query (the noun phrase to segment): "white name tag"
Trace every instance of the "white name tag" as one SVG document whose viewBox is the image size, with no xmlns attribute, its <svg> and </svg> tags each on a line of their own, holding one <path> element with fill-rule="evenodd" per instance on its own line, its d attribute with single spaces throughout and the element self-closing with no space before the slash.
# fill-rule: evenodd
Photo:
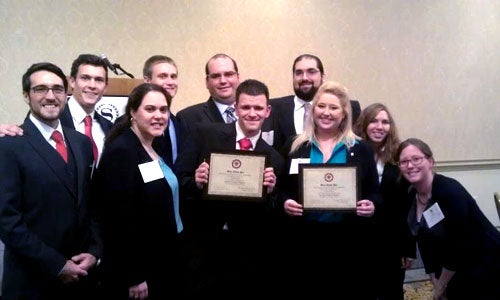
<svg viewBox="0 0 500 300">
<path fill-rule="evenodd" d="M 159 164 L 159 160 L 155 160 L 153 161 L 141 164 L 138 165 L 141 174 L 143 179 L 144 183 L 147 183 L 157 179 L 164 178 L 164 175 Z"/>
<path fill-rule="evenodd" d="M 431 228 L 445 218 L 437 202 L 434 204 L 425 211 L 424 210 L 423 215 L 429 228 Z"/>
<path fill-rule="evenodd" d="M 265 142 L 271 146 L 273 146 L 274 140 L 274 130 L 273 130 L 266 132 L 262 131 L 261 133 L 261 137 Z"/>
<path fill-rule="evenodd" d="M 299 170 L 298 165 L 301 164 L 309 164 L 310 162 L 310 158 L 295 158 L 297 159 L 292 159 L 290 167 L 289 174 L 298 174 Z"/>
</svg>

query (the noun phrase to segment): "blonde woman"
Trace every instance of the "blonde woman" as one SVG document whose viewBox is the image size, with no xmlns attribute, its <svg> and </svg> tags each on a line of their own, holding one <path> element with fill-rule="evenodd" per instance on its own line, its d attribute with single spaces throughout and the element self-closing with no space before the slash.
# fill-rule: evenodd
<svg viewBox="0 0 500 300">
<path fill-rule="evenodd" d="M 290 248 L 286 259 L 293 263 L 288 265 L 289 273 L 300 277 L 301 286 L 294 288 L 304 288 L 304 292 L 320 295 L 330 294 L 358 299 L 372 299 L 373 289 L 370 273 L 373 260 L 370 240 L 372 217 L 375 212 L 374 202 L 378 201 L 378 177 L 371 147 L 365 142 L 360 140 L 352 131 L 351 118 L 351 108 L 347 89 L 338 82 L 328 81 L 321 85 L 312 102 L 311 111 L 306 118 L 304 132 L 286 143 L 284 151 L 287 158 L 289 174 L 285 176 L 281 187 L 283 207 L 291 222 Z M 296 165 L 299 161 L 303 163 L 322 164 L 354 165 L 358 168 L 359 178 L 358 186 L 360 198 L 357 202 L 356 210 L 351 212 L 331 211 L 305 211 L 302 205 L 298 202 L 300 189 Z M 358 288 L 361 283 L 365 288 Z"/>
</svg>

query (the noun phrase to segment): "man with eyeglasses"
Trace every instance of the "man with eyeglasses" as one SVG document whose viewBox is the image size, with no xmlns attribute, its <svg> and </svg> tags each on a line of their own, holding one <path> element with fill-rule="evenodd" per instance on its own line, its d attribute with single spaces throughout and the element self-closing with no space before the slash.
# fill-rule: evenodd
<svg viewBox="0 0 500 300">
<path fill-rule="evenodd" d="M 210 97 L 206 102 L 190 106 L 178 112 L 177 116 L 185 127 L 188 132 L 192 132 L 194 127 L 201 123 L 234 123 L 237 119 L 234 113 L 235 93 L 239 83 L 239 77 L 237 64 L 231 57 L 225 54 L 216 54 L 209 59 L 205 67 L 206 79 L 206 87 L 210 93 Z"/>
<path fill-rule="evenodd" d="M 106 65 L 99 56 L 88 54 L 81 54 L 73 61 L 70 74 L 69 83 L 72 89 L 72 95 L 68 100 L 66 109 L 64 109 L 60 117 L 62 125 L 74 129 L 86 135 L 92 139 L 93 146 L 95 149 L 94 158 L 97 163 L 103 148 L 105 135 L 112 128 L 113 123 L 95 111 L 96 105 L 103 95 L 106 89 L 108 81 L 108 70 Z M 0 136 L 9 135 L 23 135 L 22 129 L 15 125 L 0 125 Z M 90 117 L 90 122 L 85 119 Z"/>
<path fill-rule="evenodd" d="M 316 56 L 309 54 L 302 54 L 295 59 L 292 67 L 293 85 L 295 95 L 287 96 L 270 100 L 272 108 L 271 116 L 265 122 L 263 126 L 263 138 L 276 149 L 280 149 L 289 137 L 302 133 L 304 121 L 311 106 L 310 104 L 319 88 L 323 82 L 325 75 L 323 65 L 320 59 Z M 361 111 L 359 101 L 351 100 L 353 124 L 359 116 Z"/>
<path fill-rule="evenodd" d="M 68 81 L 61 69 L 50 63 L 39 63 L 31 66 L 23 76 L 22 82 L 24 98 L 30 109 L 27 117 L 21 127 L 24 132 L 23 136 L 10 136 L 0 139 L 0 207 L 0 238 L 5 245 L 2 299 L 95 299 L 98 285 L 92 280 L 95 267 L 98 263 L 98 257 L 102 257 L 102 246 L 97 225 L 88 208 L 88 191 L 94 158 L 91 142 L 85 135 L 63 125 L 60 119 L 67 103 L 67 93 Z"/>
</svg>

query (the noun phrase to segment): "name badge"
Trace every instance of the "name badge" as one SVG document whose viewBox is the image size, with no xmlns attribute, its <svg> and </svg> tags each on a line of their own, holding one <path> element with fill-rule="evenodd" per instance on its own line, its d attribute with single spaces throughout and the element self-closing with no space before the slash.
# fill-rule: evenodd
<svg viewBox="0 0 500 300">
<path fill-rule="evenodd" d="M 309 164 L 310 162 L 310 158 L 294 158 L 296 159 L 292 159 L 290 167 L 289 174 L 298 174 L 299 172 L 298 164 Z"/>
<path fill-rule="evenodd" d="M 143 179 L 144 183 L 146 183 L 162 178 L 164 178 L 164 175 L 159 164 L 159 163 L 158 159 L 153 161 L 141 164 L 138 165 L 141 174 Z"/>
<path fill-rule="evenodd" d="M 439 222 L 444 219 L 444 215 L 441 210 L 437 202 L 430 207 L 425 211 L 424 210 L 423 215 L 427 224 L 429 229 Z"/>
</svg>

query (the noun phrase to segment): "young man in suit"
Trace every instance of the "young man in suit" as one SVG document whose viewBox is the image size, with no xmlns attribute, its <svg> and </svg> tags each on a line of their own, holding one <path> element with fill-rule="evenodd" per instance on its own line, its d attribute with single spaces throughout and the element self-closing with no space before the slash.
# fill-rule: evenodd
<svg viewBox="0 0 500 300">
<path fill-rule="evenodd" d="M 237 291 L 245 291 L 245 295 L 258 295 L 273 287 L 270 283 L 275 281 L 270 279 L 273 273 L 274 233 L 274 190 L 276 182 L 276 174 L 280 173 L 285 162 L 278 152 L 261 139 L 261 126 L 270 113 L 269 96 L 268 88 L 262 82 L 250 79 L 241 83 L 236 90 L 235 110 L 238 120 L 231 124 L 213 123 L 197 128 L 196 137 L 189 140 L 190 144 L 179 159 L 178 168 L 179 181 L 187 203 L 195 213 L 191 225 L 198 234 L 200 244 L 197 249 L 201 254 L 198 258 L 202 262 L 197 271 L 202 279 L 193 287 L 195 295 L 212 295 L 225 298 L 238 298 Z M 267 155 L 269 164 L 264 171 L 264 187 L 268 190 L 264 202 L 227 201 L 202 199 L 202 187 L 208 183 L 210 153 L 232 151 L 237 150 L 255 151 Z M 255 278 L 259 278 L 259 283 L 255 284 Z"/>
<path fill-rule="evenodd" d="M 309 54 L 302 54 L 295 59 L 292 67 L 293 85 L 295 95 L 286 96 L 281 98 L 271 99 L 272 112 L 270 117 L 266 120 L 263 126 L 263 136 L 266 141 L 276 149 L 280 150 L 287 139 L 298 134 L 302 133 L 305 114 L 310 108 L 310 103 L 324 79 L 325 75 L 323 65 L 320 59 L 316 56 Z M 353 115 L 353 124 L 361 112 L 359 102 L 355 100 L 351 100 L 351 104 Z"/>
<path fill-rule="evenodd" d="M 96 162 L 102 152 L 105 136 L 112 127 L 112 122 L 105 118 L 94 110 L 98 102 L 102 97 L 106 89 L 108 81 L 108 70 L 106 65 L 99 56 L 88 54 L 81 54 L 73 61 L 70 74 L 69 83 L 72 89 L 72 93 L 67 102 L 67 107 L 62 112 L 60 118 L 62 125 L 76 130 L 86 135 L 93 140 L 95 146 Z M 23 135 L 23 129 L 15 125 L 0 125 L 0 136 L 9 135 Z M 92 119 L 90 130 L 86 130 L 85 119 L 88 115 Z"/>
<path fill-rule="evenodd" d="M 144 82 L 157 84 L 163 87 L 165 90 L 173 99 L 177 93 L 178 87 L 178 69 L 174 60 L 168 56 L 160 55 L 154 55 L 147 59 L 143 68 L 143 74 Z M 168 155 L 167 160 L 173 165 L 176 161 L 178 156 L 181 152 L 184 138 L 184 130 L 182 125 L 176 116 L 171 112 L 167 129 L 164 135 L 167 138 L 163 139 L 159 138 L 155 139 L 155 144 L 163 143 L 161 147 L 165 147 Z"/>
<path fill-rule="evenodd" d="M 90 299 L 96 296 L 90 276 L 103 252 L 97 225 L 88 208 L 88 190 L 94 157 L 91 142 L 87 137 L 70 128 L 63 126 L 59 119 L 67 102 L 67 79 L 61 69 L 50 63 L 39 63 L 31 66 L 23 76 L 22 82 L 24 97 L 30 108 L 29 114 L 21 126 L 24 132 L 23 136 L 5 137 L 0 140 L 0 156 L 6 159 L 0 159 L 0 237 L 5 245 L 2 299 Z"/>
<path fill-rule="evenodd" d="M 198 123 L 231 123 L 236 121 L 236 117 L 234 113 L 235 93 L 239 83 L 238 67 L 234 59 L 225 54 L 216 54 L 208 60 L 205 67 L 206 79 L 206 86 L 210 94 L 210 98 L 206 102 L 190 106 L 178 112 L 177 116 L 190 134 Z"/>
</svg>

